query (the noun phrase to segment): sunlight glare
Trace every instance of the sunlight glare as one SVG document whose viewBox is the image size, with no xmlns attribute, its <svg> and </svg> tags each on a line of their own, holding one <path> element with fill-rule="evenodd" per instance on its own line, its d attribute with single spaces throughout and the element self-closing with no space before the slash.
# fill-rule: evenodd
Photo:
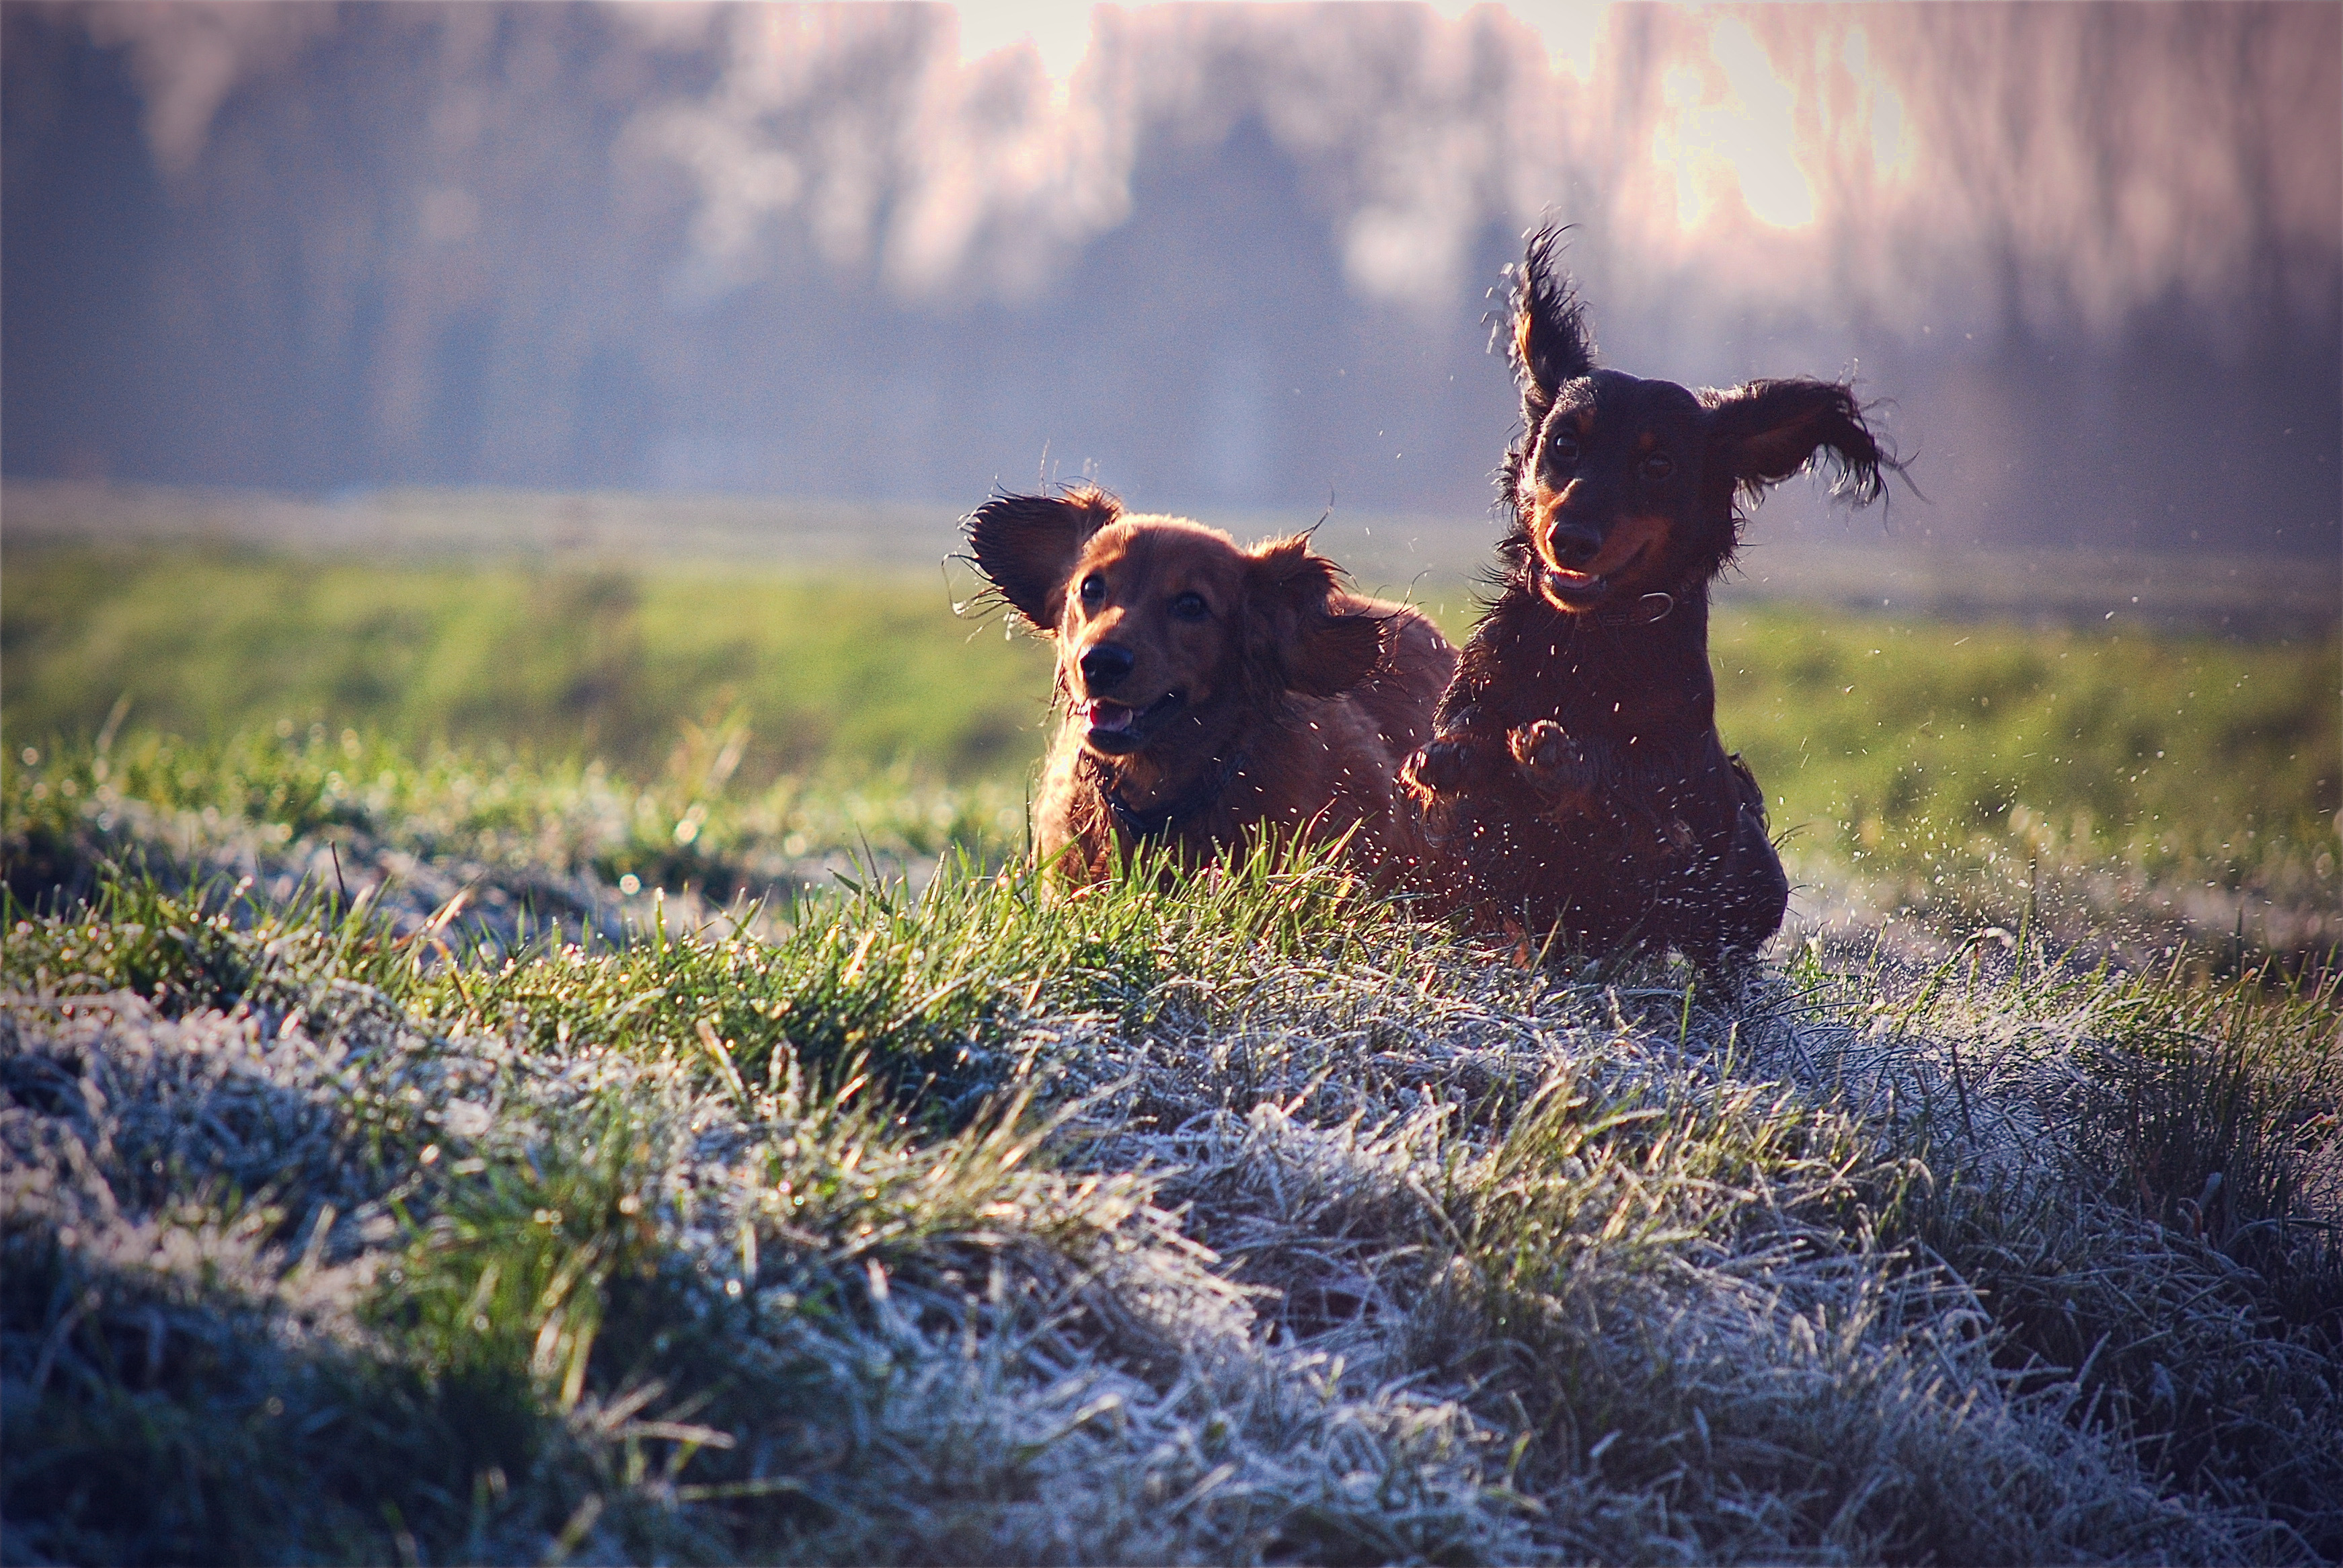
<svg viewBox="0 0 2343 1568">
<path fill-rule="evenodd" d="M 1669 111 L 1653 137 L 1654 158 L 1675 174 L 1680 226 L 1687 232 L 1698 230 L 1713 216 L 1721 192 L 1728 182 L 1737 189 L 1749 214 L 1760 223 L 1780 230 L 1809 226 L 1817 216 L 1815 189 L 1795 154 L 1793 120 L 1796 98 L 1746 23 L 1730 18 L 1717 22 L 1710 32 L 1708 56 L 1723 84 L 1696 60 L 1672 66 L 1663 75 L 1663 98 Z"/>
<path fill-rule="evenodd" d="M 960 64 L 965 66 L 1003 50 L 1031 48 L 1049 84 L 1051 106 L 1061 109 L 1068 103 L 1072 77 L 1091 48 L 1092 37 L 1092 0 L 969 0 L 957 7 Z"/>
<path fill-rule="evenodd" d="M 1874 174 L 1882 180 L 1896 181 L 1910 176 L 1916 162 L 1916 148 L 1908 126 L 1903 98 L 1872 65 L 1867 38 L 1862 27 L 1851 27 L 1842 45 L 1842 64 L 1869 102 L 1868 126 Z"/>
</svg>

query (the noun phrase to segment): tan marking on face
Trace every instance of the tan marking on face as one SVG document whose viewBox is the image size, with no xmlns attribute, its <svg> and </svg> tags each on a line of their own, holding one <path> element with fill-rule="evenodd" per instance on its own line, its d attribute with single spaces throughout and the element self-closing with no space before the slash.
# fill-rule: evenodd
<svg viewBox="0 0 2343 1568">
<path fill-rule="evenodd" d="M 1555 512 L 1567 503 L 1582 482 L 1576 477 L 1570 479 L 1558 490 L 1549 486 L 1542 477 L 1533 479 L 1528 495 L 1528 508 L 1533 523 L 1532 535 L 1543 544 L 1546 533 L 1553 526 Z"/>
<path fill-rule="evenodd" d="M 1662 515 L 1638 514 L 1624 519 L 1609 532 L 1598 555 L 1583 568 L 1565 568 L 1554 558 L 1544 517 L 1532 537 L 1535 552 L 1549 576 L 1566 584 L 1582 584 L 1614 576 L 1634 565 L 1648 567 L 1665 552 L 1671 533 L 1670 520 Z M 1574 613 L 1592 607 L 1568 603 L 1549 594 L 1544 595 L 1555 607 Z"/>
<path fill-rule="evenodd" d="M 1623 519 L 1606 537 L 1602 549 L 1586 569 L 1589 576 L 1610 576 L 1624 568 L 1640 553 L 1654 558 L 1666 548 L 1670 533 L 1670 520 L 1662 514 L 1637 514 Z"/>
</svg>

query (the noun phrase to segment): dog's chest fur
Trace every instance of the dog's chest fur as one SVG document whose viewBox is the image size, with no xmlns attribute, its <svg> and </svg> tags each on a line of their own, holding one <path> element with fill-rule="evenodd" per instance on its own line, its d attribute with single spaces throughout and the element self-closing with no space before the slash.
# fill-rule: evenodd
<svg viewBox="0 0 2343 1568">
<path fill-rule="evenodd" d="M 1722 940 L 1734 911 L 1700 890 L 1732 884 L 1738 861 L 1748 858 L 1738 776 L 1715 730 L 1714 681 L 1707 659 L 1705 594 L 1687 593 L 1658 621 L 1618 626 L 1558 613 L 1518 582 L 1503 593 L 1462 653 L 1458 677 L 1441 704 L 1440 729 L 1471 730 L 1506 746 L 1511 761 L 1473 786 L 1428 803 L 1431 823 L 1443 847 L 1435 862 L 1439 900 L 1472 909 L 1483 925 L 1514 921 L 1602 949 L 1648 931 L 1706 955 Z"/>
<path fill-rule="evenodd" d="M 1479 709 L 1477 728 L 1511 729 L 1544 719 L 1554 720 L 1574 737 L 1637 745 L 1715 729 L 1715 686 L 1708 658 L 1704 596 L 1686 594 L 1659 620 L 1617 627 L 1554 610 L 1525 585 L 1509 585 L 1460 654 L 1458 677 L 1440 706 L 1439 728 L 1449 728 L 1451 713 L 1468 704 Z"/>
</svg>

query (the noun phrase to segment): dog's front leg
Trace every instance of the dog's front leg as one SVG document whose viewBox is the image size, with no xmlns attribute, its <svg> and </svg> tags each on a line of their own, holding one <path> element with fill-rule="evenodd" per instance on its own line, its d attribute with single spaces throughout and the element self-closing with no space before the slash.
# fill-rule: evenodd
<svg viewBox="0 0 2343 1568">
<path fill-rule="evenodd" d="M 1604 780 L 1604 770 L 1594 747 L 1572 739 L 1560 724 L 1548 719 L 1513 729 L 1507 736 L 1508 749 L 1522 778 L 1559 814 L 1590 808 Z"/>
<path fill-rule="evenodd" d="M 1400 781 L 1423 806 L 1434 805 L 1439 799 L 1471 792 L 1493 781 L 1506 770 L 1507 758 L 1502 737 L 1483 732 L 1477 709 L 1467 708 L 1455 716 L 1401 766 Z"/>
</svg>

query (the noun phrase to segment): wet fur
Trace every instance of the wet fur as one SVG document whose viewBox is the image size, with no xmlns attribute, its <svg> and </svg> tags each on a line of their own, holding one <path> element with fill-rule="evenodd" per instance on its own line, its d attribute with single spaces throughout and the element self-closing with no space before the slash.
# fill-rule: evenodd
<svg viewBox="0 0 2343 1568">
<path fill-rule="evenodd" d="M 1787 881 L 1767 836 L 1762 789 L 1717 734 L 1707 638 L 1711 585 L 1732 559 L 1745 501 L 1824 457 L 1840 470 L 1840 492 L 1868 502 L 1899 465 L 1874 437 L 1848 386 L 1797 377 L 1697 391 L 1597 367 L 1583 307 L 1556 262 L 1558 230 L 1534 233 L 1513 286 L 1511 356 L 1523 396 L 1523 433 L 1498 472 L 1502 500 L 1515 526 L 1501 547 L 1496 591 L 1435 711 L 1434 739 L 1404 767 L 1435 847 L 1421 885 L 1431 899 L 1492 930 L 1514 930 L 1578 952 L 1674 948 L 1714 974 L 1774 935 L 1786 910 Z"/>
<path fill-rule="evenodd" d="M 1066 716 L 1046 762 L 1034 809 L 1037 854 L 1071 882 L 1097 881 L 1143 839 L 1162 839 L 1193 865 L 1232 854 L 1265 826 L 1312 842 L 1343 839 L 1349 858 L 1393 882 L 1424 854 L 1419 818 L 1396 780 L 1400 763 L 1430 737 L 1433 707 L 1455 668 L 1456 653 L 1420 612 L 1345 592 L 1339 569 L 1298 536 L 1242 549 L 1224 534 L 1180 518 L 1123 515 L 1114 497 L 1091 486 L 1052 496 L 1005 496 L 986 503 L 966 525 L 972 558 L 1004 601 L 1058 646 L 1057 696 Z M 1101 701 L 1130 729 L 1093 728 L 1087 715 Z M 1140 721 L 1177 695 L 1178 707 L 1153 724 Z M 1100 689 L 1091 672 L 1113 676 Z"/>
</svg>

